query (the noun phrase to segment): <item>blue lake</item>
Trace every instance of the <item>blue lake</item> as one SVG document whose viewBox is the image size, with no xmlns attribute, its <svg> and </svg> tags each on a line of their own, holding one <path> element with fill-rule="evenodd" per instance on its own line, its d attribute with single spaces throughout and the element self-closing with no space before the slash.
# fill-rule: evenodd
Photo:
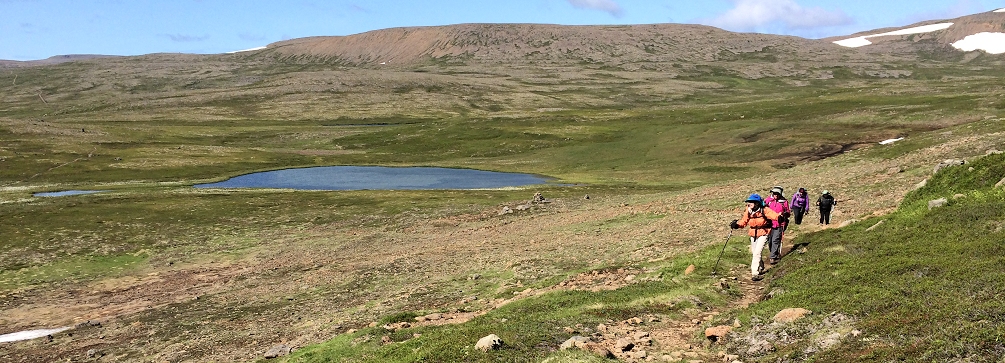
<svg viewBox="0 0 1005 363">
<path fill-rule="evenodd" d="M 423 190 L 446 189 L 486 189 L 543 184 L 547 182 L 547 178 L 535 175 L 484 171 L 477 170 L 428 167 L 374 167 L 352 166 L 331 166 L 280 170 L 256 173 L 239 176 L 217 183 L 195 185 L 196 188 L 270 188 L 308 190 Z"/>
<path fill-rule="evenodd" d="M 76 195 L 80 195 L 100 193 L 105 192 L 98 190 L 69 190 L 65 191 L 51 192 L 46 192 L 34 193 L 33 196 L 38 197 L 59 197 Z"/>
</svg>

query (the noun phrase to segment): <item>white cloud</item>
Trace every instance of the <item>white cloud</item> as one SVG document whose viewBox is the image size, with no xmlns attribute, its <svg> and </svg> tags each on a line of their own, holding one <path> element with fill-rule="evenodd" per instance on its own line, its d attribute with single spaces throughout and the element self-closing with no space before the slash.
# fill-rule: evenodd
<svg viewBox="0 0 1005 363">
<path fill-rule="evenodd" d="M 828 10 L 818 7 L 808 8 L 801 5 L 794 0 L 731 0 L 735 5 L 732 9 L 714 19 L 708 20 L 706 24 L 734 31 L 756 31 L 764 27 L 780 28 L 784 30 L 800 30 L 852 24 L 853 20 L 841 10 Z"/>
<path fill-rule="evenodd" d="M 623 14 L 623 10 L 619 4 L 613 0 L 567 0 L 571 5 L 577 8 L 585 9 L 598 10 L 606 12 L 615 17 L 619 17 Z"/>
</svg>

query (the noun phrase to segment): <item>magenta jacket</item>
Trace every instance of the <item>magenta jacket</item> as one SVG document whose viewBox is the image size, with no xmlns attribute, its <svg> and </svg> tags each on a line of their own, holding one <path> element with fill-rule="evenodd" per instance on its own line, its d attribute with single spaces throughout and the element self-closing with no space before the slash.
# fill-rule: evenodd
<svg viewBox="0 0 1005 363">
<path fill-rule="evenodd" d="M 791 210 L 789 206 L 789 202 L 787 200 L 783 199 L 776 200 L 772 199 L 768 199 L 766 204 L 768 208 L 780 214 L 787 213 L 791 214 Z M 772 220 L 772 228 L 778 228 L 784 226 L 784 224 L 780 224 L 778 220 Z"/>
</svg>

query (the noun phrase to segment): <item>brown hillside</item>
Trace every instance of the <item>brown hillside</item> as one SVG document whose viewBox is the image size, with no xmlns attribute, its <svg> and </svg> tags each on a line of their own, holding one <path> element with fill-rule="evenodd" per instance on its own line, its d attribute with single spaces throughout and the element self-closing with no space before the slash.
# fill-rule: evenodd
<svg viewBox="0 0 1005 363">
<path fill-rule="evenodd" d="M 481 62 L 498 63 L 520 61 L 562 61 L 619 64 L 642 62 L 666 63 L 715 61 L 724 53 L 740 54 L 761 51 L 770 48 L 779 53 L 804 54 L 830 48 L 829 44 L 796 37 L 761 34 L 734 33 L 711 27 L 696 25 L 662 24 L 619 26 L 575 26 L 520 24 L 462 24 L 447 26 L 399 28 L 379 30 L 348 36 L 303 38 L 271 44 L 268 49 L 285 58 L 297 58 L 303 56 L 361 66 L 380 66 L 409 65 L 433 59 L 446 60 L 457 58 Z"/>
<path fill-rule="evenodd" d="M 983 32 L 1005 32 L 1005 13 L 986 12 L 952 19 L 925 21 L 901 27 L 885 28 L 856 33 L 852 35 L 827 38 L 822 40 L 830 42 L 856 37 L 882 33 L 921 26 L 949 22 L 954 24 L 950 27 L 944 30 L 920 34 L 873 37 L 868 38 L 874 45 L 861 48 L 871 51 L 881 51 L 886 52 L 899 50 L 908 51 L 916 51 L 920 49 L 941 48 L 949 48 L 951 44 L 971 35 Z"/>
</svg>

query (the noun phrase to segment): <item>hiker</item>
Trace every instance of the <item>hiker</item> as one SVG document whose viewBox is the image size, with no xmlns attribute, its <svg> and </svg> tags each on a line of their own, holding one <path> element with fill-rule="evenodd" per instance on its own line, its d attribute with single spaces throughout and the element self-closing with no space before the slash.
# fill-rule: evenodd
<svg viewBox="0 0 1005 363">
<path fill-rule="evenodd" d="M 776 186 L 771 189 L 766 205 L 767 208 L 779 214 L 779 217 L 771 222 L 772 224 L 768 239 L 769 253 L 769 263 L 773 265 L 777 263 L 781 258 L 781 245 L 783 236 L 788 224 L 788 219 L 791 214 L 791 210 L 788 202 L 784 197 L 783 187 Z"/>
<path fill-rule="evenodd" d="M 805 188 L 799 188 L 797 192 L 791 197 L 790 201 L 795 224 L 800 225 L 802 221 L 804 214 L 808 214 L 808 207 L 809 199 L 808 194 Z"/>
<path fill-rule="evenodd" d="M 774 211 L 764 207 L 764 202 L 762 197 L 757 194 L 752 194 L 745 200 L 746 208 L 742 217 L 738 220 L 733 220 L 730 224 L 731 229 L 737 229 L 749 227 L 749 234 L 751 242 L 750 249 L 752 255 L 751 266 L 752 281 L 760 281 L 762 278 L 761 273 L 763 269 L 763 262 L 761 259 L 761 254 L 771 229 L 772 222 L 778 219 L 779 215 Z"/>
<path fill-rule="evenodd" d="M 820 216 L 820 224 L 824 224 L 829 225 L 831 212 L 834 206 L 836 206 L 837 202 L 828 190 L 824 190 L 822 194 L 818 199 L 816 204 L 819 208 Z"/>
</svg>

